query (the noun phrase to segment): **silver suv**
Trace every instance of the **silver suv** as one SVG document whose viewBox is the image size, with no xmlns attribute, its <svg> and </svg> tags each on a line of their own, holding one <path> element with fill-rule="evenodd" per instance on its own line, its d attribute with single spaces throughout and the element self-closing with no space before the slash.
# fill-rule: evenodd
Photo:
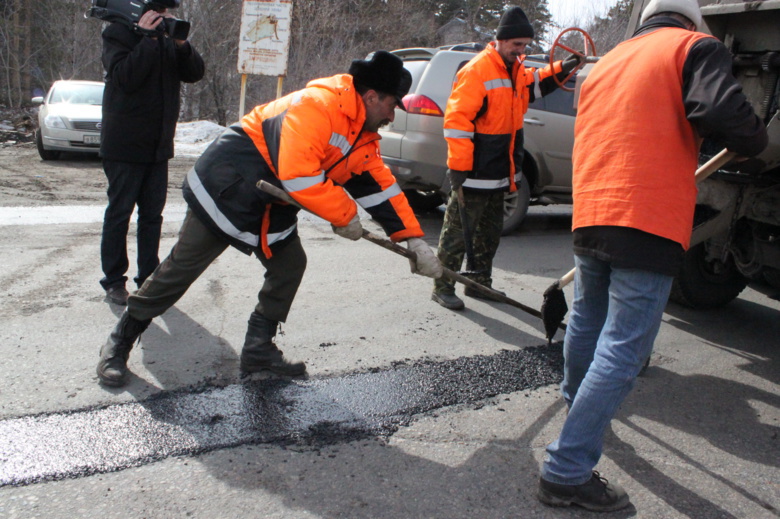
<svg viewBox="0 0 780 519">
<path fill-rule="evenodd" d="M 407 112 L 396 109 L 394 122 L 380 129 L 382 157 L 406 193 L 411 205 L 417 210 L 429 210 L 440 205 L 451 190 L 446 175 L 447 144 L 443 136 L 443 114 L 458 70 L 483 48 L 480 44 L 462 44 L 454 46 L 435 48 L 411 48 L 391 51 L 403 60 L 413 79 L 410 91 L 404 100 Z M 573 93 L 559 89 L 531 104 L 524 120 L 525 140 L 525 158 L 522 167 L 524 181 L 516 193 L 505 195 L 503 234 L 511 232 L 521 224 L 531 204 L 572 203 L 571 190 L 572 173 L 571 158 L 574 136 L 574 124 Z M 529 56 L 525 62 L 527 67 L 541 68 L 547 65 L 545 56 Z M 574 77 L 567 86 L 574 87 Z"/>
</svg>

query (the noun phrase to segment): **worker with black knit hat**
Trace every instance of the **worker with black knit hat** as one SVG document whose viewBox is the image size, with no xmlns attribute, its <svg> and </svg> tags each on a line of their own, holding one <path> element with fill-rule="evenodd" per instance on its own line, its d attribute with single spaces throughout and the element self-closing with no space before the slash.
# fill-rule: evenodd
<svg viewBox="0 0 780 519">
<path fill-rule="evenodd" d="M 534 37 L 533 27 L 521 7 L 510 7 L 502 16 L 493 41 L 458 72 L 456 82 L 446 107 L 444 123 L 444 135 L 448 144 L 447 174 L 452 188 L 439 241 L 438 256 L 444 266 L 452 270 L 460 270 L 467 250 L 474 252 L 469 262 L 472 280 L 492 288 L 492 262 L 498 247 L 503 225 L 503 206 L 505 193 L 522 193 L 528 198 L 528 179 L 523 176 L 523 119 L 530 102 L 557 89 L 554 74 L 563 80 L 579 62 L 579 58 L 572 58 L 538 70 L 523 66 L 524 53 Z M 435 281 L 432 300 L 451 310 L 462 310 L 466 305 L 455 293 L 454 283 L 450 279 L 440 278 Z M 465 296 L 485 298 L 479 291 L 466 287 Z M 474 240 L 468 244 L 466 236 Z M 464 228 L 475 231 L 464 233 Z"/>
</svg>

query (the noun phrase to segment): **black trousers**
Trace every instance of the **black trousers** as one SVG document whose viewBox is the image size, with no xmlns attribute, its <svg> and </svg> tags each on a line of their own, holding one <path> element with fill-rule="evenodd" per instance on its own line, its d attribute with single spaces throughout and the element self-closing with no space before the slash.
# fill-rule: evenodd
<svg viewBox="0 0 780 519">
<path fill-rule="evenodd" d="M 129 296 L 127 308 L 131 316 L 140 320 L 151 319 L 162 314 L 182 297 L 190 286 L 229 245 L 226 241 L 212 233 L 192 212 L 188 210 L 177 240 L 170 253 L 136 293 Z M 255 311 L 268 319 L 281 322 L 285 321 L 305 271 L 307 260 L 300 239 L 296 236 L 292 241 L 274 252 L 272 258 L 267 259 L 259 249 L 254 252 L 266 270 Z"/>
<path fill-rule="evenodd" d="M 162 214 L 166 202 L 168 182 L 168 161 L 153 163 L 132 163 L 103 160 L 103 166 L 108 182 L 108 205 L 105 211 L 101 243 L 101 262 L 104 275 L 100 282 L 104 289 L 116 286 L 124 286 L 127 280 L 126 272 L 129 266 L 127 251 L 127 238 L 130 219 L 136 206 L 138 206 L 137 237 L 137 274 L 134 280 L 139 287 L 160 263 L 158 253 L 163 219 Z"/>
</svg>

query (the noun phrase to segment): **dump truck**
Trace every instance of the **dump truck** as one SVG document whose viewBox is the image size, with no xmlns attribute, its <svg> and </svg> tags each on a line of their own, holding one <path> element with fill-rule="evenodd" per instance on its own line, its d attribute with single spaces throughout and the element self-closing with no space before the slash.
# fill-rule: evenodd
<svg viewBox="0 0 780 519">
<path fill-rule="evenodd" d="M 755 111 L 768 127 L 769 145 L 759 157 L 728 165 L 700 183 L 690 248 L 686 253 L 683 266 L 673 285 L 671 300 L 696 308 L 720 307 L 736 298 L 749 282 L 756 282 L 757 286 L 780 288 L 780 125 L 778 110 L 780 95 L 780 0 L 751 1 L 719 0 L 699 0 L 704 22 L 700 30 L 717 38 L 727 46 L 733 57 L 733 71 Z M 640 14 L 649 0 L 635 0 L 626 36 L 630 37 L 639 26 Z M 701 150 L 701 164 L 718 153 L 717 145 L 704 140 Z"/>
</svg>

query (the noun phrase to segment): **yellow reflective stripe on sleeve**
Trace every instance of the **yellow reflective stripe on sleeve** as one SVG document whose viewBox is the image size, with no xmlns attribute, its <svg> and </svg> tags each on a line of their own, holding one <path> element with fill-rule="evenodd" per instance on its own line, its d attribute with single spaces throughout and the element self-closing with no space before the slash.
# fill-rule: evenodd
<svg viewBox="0 0 780 519">
<path fill-rule="evenodd" d="M 303 190 L 316 185 L 321 184 L 325 181 L 325 174 L 323 170 L 319 175 L 308 177 L 299 177 L 282 181 L 283 186 L 287 192 L 295 192 Z"/>
<path fill-rule="evenodd" d="M 534 93 L 535 99 L 538 99 L 542 97 L 542 94 L 540 86 L 540 78 L 539 71 L 540 70 L 536 69 L 533 74 L 534 80 Z"/>
<path fill-rule="evenodd" d="M 464 131 L 465 130 L 451 129 L 445 128 L 444 131 L 444 138 L 465 139 L 472 139 L 474 136 L 474 132 Z"/>
<path fill-rule="evenodd" d="M 379 193 L 374 194 L 358 198 L 355 201 L 362 207 L 366 209 L 376 206 L 403 192 L 397 183 L 395 183 Z"/>
</svg>

